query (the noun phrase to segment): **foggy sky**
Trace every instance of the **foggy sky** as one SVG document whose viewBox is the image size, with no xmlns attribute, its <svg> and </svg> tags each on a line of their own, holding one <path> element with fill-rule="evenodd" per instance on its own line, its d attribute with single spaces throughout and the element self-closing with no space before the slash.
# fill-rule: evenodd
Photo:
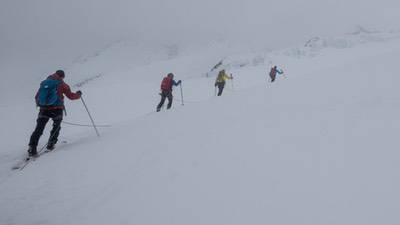
<svg viewBox="0 0 400 225">
<path fill-rule="evenodd" d="M 244 43 L 255 42 L 262 42 L 272 48 L 297 43 L 316 35 L 330 35 L 342 33 L 356 25 L 381 29 L 394 28 L 400 28 L 399 23 L 400 1 L 396 0 L 216 0 L 98 0 L 0 0 L 0 60 L 4 63 L 16 58 L 31 58 L 37 56 L 55 58 L 70 54 L 78 55 L 85 51 L 118 39 L 127 38 L 145 41 L 149 44 L 158 42 L 195 43 L 199 41 L 227 38 L 240 41 Z"/>
</svg>

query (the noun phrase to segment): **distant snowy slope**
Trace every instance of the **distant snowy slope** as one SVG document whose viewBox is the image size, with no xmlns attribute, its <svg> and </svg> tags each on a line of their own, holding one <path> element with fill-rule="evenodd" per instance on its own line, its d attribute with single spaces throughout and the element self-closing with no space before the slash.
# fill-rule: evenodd
<svg viewBox="0 0 400 225">
<path fill-rule="evenodd" d="M 0 157 L 0 224 L 28 225 L 33 224 L 52 225 L 99 224 L 219 224 L 334 225 L 351 224 L 374 225 L 378 224 L 395 225 L 400 223 L 397 215 L 400 189 L 397 134 L 400 127 L 400 93 L 397 86 L 400 80 L 397 62 L 400 55 L 400 39 L 389 39 L 359 44 L 346 48 L 319 47 L 316 54 L 299 57 L 286 53 L 287 49 L 266 53 L 219 55 L 211 50 L 200 51 L 196 54 L 186 54 L 138 66 L 121 65 L 117 68 L 110 68 L 101 76 L 87 81 L 80 87 L 84 92 L 84 96 L 98 123 L 111 124 L 111 128 L 101 129 L 102 138 L 97 138 L 91 128 L 63 126 L 61 139 L 69 142 L 61 145 L 53 152 L 45 155 L 19 172 L 8 170 L 25 150 L 24 142 L 33 128 L 34 110 L 12 108 L 1 112 L 0 117 L 5 127 L 11 127 L 15 122 L 6 116 L 21 117 L 14 130 L 0 129 L 6 151 L 2 150 Z M 186 103 L 181 107 L 179 89 L 174 89 L 175 101 L 173 109 L 155 114 L 155 106 L 159 100 L 158 92 L 160 79 L 167 72 L 176 72 L 176 79 L 182 79 Z M 223 97 L 214 97 L 214 77 L 207 77 L 206 73 L 221 60 L 221 67 L 234 75 L 234 83 L 228 82 Z M 88 124 L 87 114 L 79 102 L 68 102 L 68 115 L 65 120 Z M 280 76 L 275 83 L 267 83 L 267 72 L 271 64 L 278 64 L 286 73 L 286 78 Z M 95 57 L 92 62 L 104 63 L 108 60 Z"/>
</svg>

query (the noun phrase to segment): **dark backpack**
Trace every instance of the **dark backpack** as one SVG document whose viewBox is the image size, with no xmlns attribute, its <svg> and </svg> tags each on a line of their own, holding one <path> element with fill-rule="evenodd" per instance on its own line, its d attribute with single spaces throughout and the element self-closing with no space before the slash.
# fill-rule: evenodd
<svg viewBox="0 0 400 225">
<path fill-rule="evenodd" d="M 52 106 L 62 106 L 63 104 L 62 100 L 58 94 L 58 90 L 59 86 L 63 83 L 59 80 L 49 79 L 45 79 L 47 80 L 42 81 L 38 92 L 38 105 L 43 107 Z"/>
<path fill-rule="evenodd" d="M 170 91 L 172 88 L 172 79 L 168 77 L 164 77 L 161 84 L 161 90 L 164 91 Z"/>
</svg>

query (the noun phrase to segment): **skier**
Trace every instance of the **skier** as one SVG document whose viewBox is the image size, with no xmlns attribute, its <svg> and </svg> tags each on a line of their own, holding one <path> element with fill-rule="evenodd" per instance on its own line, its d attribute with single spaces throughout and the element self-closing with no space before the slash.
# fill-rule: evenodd
<svg viewBox="0 0 400 225">
<path fill-rule="evenodd" d="M 271 79 L 271 83 L 274 82 L 276 77 L 277 73 L 279 74 L 283 74 L 283 71 L 278 69 L 277 68 L 276 64 L 274 67 L 272 67 L 270 72 L 269 75 Z"/>
<path fill-rule="evenodd" d="M 218 96 L 221 96 L 226 82 L 226 80 L 231 79 L 233 79 L 232 73 L 229 77 L 225 72 L 225 70 L 221 70 L 218 75 L 215 82 L 215 87 L 218 87 Z"/>
<path fill-rule="evenodd" d="M 166 98 L 168 98 L 168 102 L 167 109 L 170 109 L 172 105 L 173 97 L 172 92 L 172 88 L 173 86 L 177 86 L 181 84 L 181 80 L 180 79 L 177 83 L 174 79 L 173 80 L 174 76 L 172 73 L 170 73 L 165 77 L 163 79 L 161 85 L 161 91 L 160 96 L 161 94 L 161 100 L 157 107 L 157 112 L 159 112 L 164 103 Z"/>
<path fill-rule="evenodd" d="M 36 127 L 30 138 L 29 147 L 28 152 L 29 156 L 37 156 L 37 146 L 40 138 L 42 134 L 49 119 L 53 119 L 53 127 L 50 133 L 50 137 L 47 144 L 46 148 L 49 150 L 53 150 L 57 142 L 61 127 L 61 123 L 63 118 L 63 111 L 65 110 L 64 103 L 64 95 L 71 100 L 75 100 L 80 98 L 83 92 L 79 91 L 75 93 L 71 92 L 70 87 L 63 81 L 65 74 L 63 70 L 58 70 L 52 75 L 48 76 L 46 80 L 42 81 L 35 97 L 36 104 L 40 109 L 37 121 Z"/>
</svg>

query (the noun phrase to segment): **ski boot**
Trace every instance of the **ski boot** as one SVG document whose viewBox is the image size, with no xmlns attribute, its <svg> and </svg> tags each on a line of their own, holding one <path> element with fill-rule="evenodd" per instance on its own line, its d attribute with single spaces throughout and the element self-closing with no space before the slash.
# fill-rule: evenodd
<svg viewBox="0 0 400 225">
<path fill-rule="evenodd" d="M 55 144 L 53 143 L 48 143 L 46 147 L 47 151 L 51 151 L 55 149 Z"/>
<path fill-rule="evenodd" d="M 35 146 L 29 146 L 28 153 L 29 157 L 36 157 L 38 155 L 37 151 L 37 147 Z"/>
</svg>

